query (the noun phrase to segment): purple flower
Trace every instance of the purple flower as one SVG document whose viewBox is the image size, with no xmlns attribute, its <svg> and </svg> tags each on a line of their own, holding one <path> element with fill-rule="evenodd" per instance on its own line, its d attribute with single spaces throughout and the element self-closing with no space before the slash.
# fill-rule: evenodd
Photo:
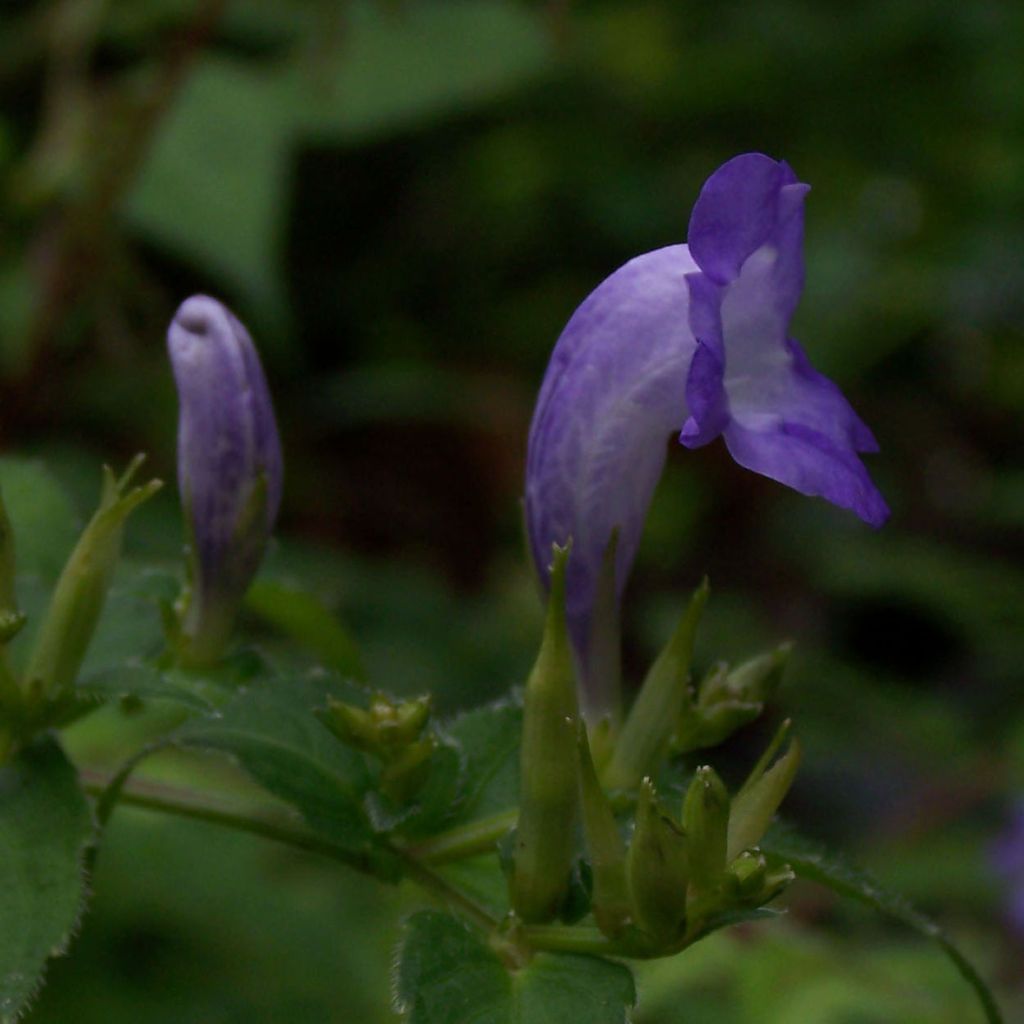
<svg viewBox="0 0 1024 1024">
<path fill-rule="evenodd" d="M 592 715 L 608 712 L 615 695 L 589 692 L 592 609 L 603 552 L 617 527 L 616 588 L 620 597 L 638 546 L 647 509 L 664 464 L 667 437 L 675 432 L 687 447 L 699 447 L 722 435 L 733 458 L 745 467 L 853 511 L 874 527 L 883 524 L 889 511 L 856 453 L 878 450 L 874 438 L 833 383 L 815 370 L 787 329 L 803 286 L 803 201 L 809 186 L 798 182 L 789 166 L 761 154 L 744 154 L 725 163 L 706 181 L 691 215 L 688 245 L 672 245 L 634 258 L 606 279 L 576 310 L 555 346 L 540 392 L 529 435 L 526 487 L 526 517 L 533 559 L 545 581 L 552 543 L 574 542 L 568 573 L 567 613 L 584 689 L 584 703 Z"/>
<path fill-rule="evenodd" d="M 191 662 L 215 661 L 226 643 L 242 596 L 259 566 L 280 504 L 282 485 L 282 455 L 270 395 L 256 350 L 246 329 L 222 303 L 199 294 L 182 302 L 168 330 L 168 346 L 179 397 L 178 475 L 189 540 L 189 589 L 181 609 L 182 655 Z"/>
<path fill-rule="evenodd" d="M 1009 825 L 992 846 L 991 855 L 992 864 L 1007 886 L 1006 917 L 1013 930 L 1024 938 L 1024 800 L 1020 800 L 1016 805 Z"/>
</svg>

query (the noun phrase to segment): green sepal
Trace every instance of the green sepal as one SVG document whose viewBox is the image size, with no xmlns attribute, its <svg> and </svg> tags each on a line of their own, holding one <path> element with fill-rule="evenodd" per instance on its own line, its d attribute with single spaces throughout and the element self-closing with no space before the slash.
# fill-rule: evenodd
<svg viewBox="0 0 1024 1024">
<path fill-rule="evenodd" d="M 522 737 L 520 752 L 520 797 L 510 894 L 513 908 L 522 920 L 532 924 L 552 920 L 564 902 L 574 855 L 576 814 L 578 801 L 577 729 L 579 720 L 574 669 L 565 616 L 565 577 L 568 549 L 555 547 L 547 614 L 540 652 L 525 687 Z"/>
<path fill-rule="evenodd" d="M 708 766 L 698 768 L 683 800 L 683 826 L 688 836 L 691 897 L 702 897 L 716 890 L 721 883 L 727 863 L 727 846 L 730 816 L 730 799 L 726 787 L 714 769 Z"/>
<path fill-rule="evenodd" d="M 696 632 L 709 594 L 709 585 L 706 577 L 692 596 L 670 639 L 650 669 L 615 744 L 614 752 L 603 776 L 604 785 L 614 789 L 633 789 L 644 776 L 655 774 L 668 750 L 672 735 L 689 699 L 688 689 L 690 668 Z"/>
<path fill-rule="evenodd" d="M 791 743 L 787 752 L 766 770 L 763 758 L 741 790 L 732 801 L 732 811 L 729 819 L 727 856 L 730 860 L 760 842 L 792 784 L 800 762 L 801 752 L 799 743 L 795 738 Z M 789 728 L 787 723 L 779 730 L 783 733 Z"/>
<path fill-rule="evenodd" d="M 34 707 L 70 696 L 78 670 L 95 630 L 120 553 L 123 528 L 128 516 L 163 485 L 157 479 L 133 488 L 131 481 L 145 457 L 139 454 L 120 478 L 116 478 L 109 467 L 104 467 L 101 497 L 98 509 L 83 531 L 58 580 L 47 612 L 41 624 L 24 673 L 23 684 L 29 704 Z"/>
<path fill-rule="evenodd" d="M 581 725 L 578 731 L 578 749 L 580 780 L 580 802 L 585 842 L 591 865 L 592 879 L 591 907 L 596 923 L 603 933 L 612 937 L 618 934 L 630 918 L 630 900 L 626 876 L 626 849 L 610 804 L 600 785 L 590 752 L 586 728 Z"/>
<path fill-rule="evenodd" d="M 725 663 L 716 664 L 697 687 L 695 699 L 683 710 L 672 743 L 673 752 L 682 753 L 718 745 L 743 726 L 754 720 L 763 712 L 765 703 L 777 689 L 792 648 L 791 644 L 787 642 L 732 669 Z"/>
<path fill-rule="evenodd" d="M 646 778 L 641 783 L 636 811 L 635 826 L 627 857 L 627 875 L 634 923 L 659 944 L 670 943 L 681 935 L 685 929 L 690 845 L 686 834 L 658 805 L 655 789 L 650 779 Z"/>
<path fill-rule="evenodd" d="M 436 737 L 428 736 L 404 747 L 399 755 L 383 767 L 380 778 L 380 790 L 390 800 L 398 804 L 406 803 L 421 789 L 430 774 L 432 758 L 438 745 Z"/>
</svg>

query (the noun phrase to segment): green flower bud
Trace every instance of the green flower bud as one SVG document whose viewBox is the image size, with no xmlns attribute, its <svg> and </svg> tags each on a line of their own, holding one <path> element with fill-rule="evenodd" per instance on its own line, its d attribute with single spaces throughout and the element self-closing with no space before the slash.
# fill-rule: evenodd
<svg viewBox="0 0 1024 1024">
<path fill-rule="evenodd" d="M 673 748 L 677 753 L 712 747 L 722 742 L 738 729 L 757 718 L 763 711 L 765 704 L 777 687 L 791 650 L 791 644 L 785 643 L 772 651 L 758 656 L 731 670 L 725 663 L 716 664 L 698 686 L 696 699 L 682 714 L 673 742 Z"/>
<path fill-rule="evenodd" d="M 604 776 L 605 784 L 611 788 L 634 788 L 644 775 L 654 773 L 667 752 L 670 740 L 688 698 L 689 673 L 696 631 L 710 590 L 706 577 L 693 595 L 672 636 L 650 669 L 627 718 Z"/>
<path fill-rule="evenodd" d="M 730 797 L 724 784 L 711 766 L 703 766 L 697 770 L 683 801 L 683 826 L 688 836 L 690 853 L 690 876 L 692 895 L 703 896 L 715 890 L 720 884 L 727 865 L 727 843 L 730 815 Z"/>
<path fill-rule="evenodd" d="M 635 923 L 658 943 L 668 943 L 680 936 L 685 928 L 689 858 L 689 842 L 682 829 L 659 809 L 653 784 L 648 777 L 641 784 L 634 831 L 627 858 L 627 875 Z"/>
<path fill-rule="evenodd" d="M 568 550 L 555 547 L 551 572 L 550 593 L 544 634 L 538 657 L 526 685 L 520 758 L 520 802 L 511 879 L 511 903 L 518 916 L 530 924 L 554 919 L 566 895 L 574 853 L 575 823 L 579 788 L 577 754 L 578 710 L 572 652 L 565 619 L 565 575 Z"/>
<path fill-rule="evenodd" d="M 762 758 L 749 779 L 733 800 L 728 830 L 728 856 L 730 860 L 757 844 L 763 836 L 791 786 L 800 762 L 801 752 L 798 741 L 793 740 L 786 754 L 766 770 L 766 759 Z M 787 722 L 780 730 L 780 735 L 784 736 L 789 727 Z"/>
<path fill-rule="evenodd" d="M 745 851 L 729 864 L 726 873 L 726 894 L 735 901 L 741 903 L 757 899 L 763 888 L 767 870 L 767 862 L 763 855 L 756 851 Z"/>
<path fill-rule="evenodd" d="M 144 457 L 140 455 L 135 458 L 119 480 L 104 466 L 103 484 L 99 506 L 71 554 L 56 585 L 48 610 L 39 630 L 24 676 L 29 702 L 36 703 L 70 693 L 100 615 L 113 574 L 119 560 L 124 523 L 130 514 L 163 485 L 157 479 L 133 488 L 130 484 Z"/>
<path fill-rule="evenodd" d="M 332 698 L 328 698 L 327 708 L 317 713 L 326 726 L 341 739 L 350 745 L 388 760 L 404 752 L 405 748 L 419 739 L 429 719 L 431 708 L 431 697 L 423 696 L 407 701 L 396 702 L 382 692 L 372 696 L 368 709 Z"/>
<path fill-rule="evenodd" d="M 398 804 L 403 804 L 412 798 L 421 788 L 426 781 L 431 769 L 431 758 L 437 748 L 437 739 L 433 736 L 428 736 L 403 747 L 394 759 L 385 764 L 380 776 L 380 790 L 389 799 Z"/>
<path fill-rule="evenodd" d="M 592 886 L 591 909 L 598 927 L 607 935 L 615 937 L 628 922 L 630 915 L 630 901 L 625 873 L 626 851 L 612 808 L 599 783 L 591 755 L 586 729 L 581 723 L 578 733 L 578 749 L 580 780 L 580 802 L 585 840 L 592 870 Z"/>
</svg>

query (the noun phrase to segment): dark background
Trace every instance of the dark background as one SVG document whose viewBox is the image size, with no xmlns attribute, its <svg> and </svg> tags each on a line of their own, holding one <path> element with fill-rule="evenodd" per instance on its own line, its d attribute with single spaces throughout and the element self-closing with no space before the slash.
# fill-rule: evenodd
<svg viewBox="0 0 1024 1024">
<path fill-rule="evenodd" d="M 724 766 L 747 763 L 781 714 L 793 714 L 807 754 L 788 810 L 809 832 L 842 846 L 937 917 L 1020 1005 L 1022 941 L 1006 917 L 1016 883 L 993 871 L 990 852 L 1024 791 L 1024 5 L 878 0 L 867 2 L 426 2 L 8 1 L 0 16 L 0 436 L 5 452 L 42 456 L 88 511 L 101 462 L 148 451 L 155 473 L 173 482 L 176 406 L 162 335 L 178 301 L 197 289 L 222 297 L 249 326 L 264 356 L 287 452 L 286 498 L 268 572 L 301 582 L 337 610 L 362 646 L 374 683 L 400 693 L 434 689 L 447 709 L 476 704 L 522 681 L 537 644 L 540 608 L 521 549 L 519 507 L 528 416 L 551 347 L 576 303 L 631 255 L 681 240 L 700 184 L 727 157 L 753 149 L 787 160 L 813 188 L 807 204 L 807 287 L 794 329 L 818 367 L 837 380 L 882 444 L 869 466 L 895 512 L 882 532 L 738 468 L 721 445 L 672 452 L 627 598 L 626 660 L 634 683 L 703 572 L 714 592 L 697 659 L 740 659 L 787 636 L 797 641 L 793 665 L 767 724 L 743 731 L 724 751 Z M 388 1021 L 387 964 L 411 895 L 372 887 L 322 864 L 239 837 L 123 811 L 100 861 L 93 912 L 29 1021 Z M 937 954 L 907 934 L 797 887 L 787 922 L 725 935 L 645 972 L 637 1023 L 973 1021 L 965 988 Z M 175 559 L 182 540 L 172 487 L 132 524 L 128 550 L 138 557 Z M 95 725 L 68 741 L 95 755 L 105 734 Z"/>
</svg>

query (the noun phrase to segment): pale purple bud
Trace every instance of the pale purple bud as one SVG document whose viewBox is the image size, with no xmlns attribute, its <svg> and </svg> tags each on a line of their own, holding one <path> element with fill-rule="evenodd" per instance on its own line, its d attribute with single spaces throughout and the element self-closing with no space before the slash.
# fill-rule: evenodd
<svg viewBox="0 0 1024 1024">
<path fill-rule="evenodd" d="M 178 479 L 188 532 L 190 584 L 181 609 L 182 656 L 193 662 L 216 660 L 227 641 L 240 602 L 261 561 L 279 508 L 282 489 L 282 455 L 271 399 L 259 358 L 247 330 L 221 302 L 198 294 L 182 302 L 168 330 L 168 347 L 179 397 Z"/>
<path fill-rule="evenodd" d="M 883 524 L 889 511 L 856 453 L 877 450 L 874 438 L 835 385 L 812 367 L 801 347 L 789 335 L 789 323 L 803 287 L 803 201 L 808 190 L 787 165 L 760 154 L 744 154 L 725 163 L 706 181 L 691 215 L 688 245 L 673 245 L 636 257 L 610 276 L 576 310 L 555 346 L 538 398 L 529 435 L 525 501 L 531 552 L 542 579 L 547 579 L 550 547 L 573 541 L 567 584 L 567 615 L 583 686 L 582 700 L 592 717 L 613 707 L 616 695 L 591 692 L 607 674 L 593 664 L 592 618 L 602 558 L 614 530 L 618 530 L 615 583 L 620 598 L 635 556 L 647 511 L 664 464 L 667 438 L 674 433 L 688 447 L 698 447 L 722 435 L 733 458 L 745 467 L 853 511 L 874 527 Z"/>
</svg>

